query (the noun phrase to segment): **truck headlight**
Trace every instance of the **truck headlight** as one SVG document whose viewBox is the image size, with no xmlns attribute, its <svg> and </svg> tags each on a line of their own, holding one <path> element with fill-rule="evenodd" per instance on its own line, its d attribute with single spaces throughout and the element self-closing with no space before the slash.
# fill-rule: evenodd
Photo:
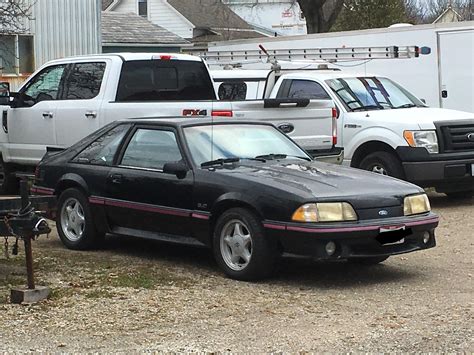
<svg viewBox="0 0 474 355">
<path fill-rule="evenodd" d="M 419 214 L 429 212 L 431 209 L 429 200 L 426 194 L 420 194 L 416 195 L 406 196 L 404 199 L 404 215 L 406 216 Z"/>
<path fill-rule="evenodd" d="M 298 222 L 325 222 L 348 221 L 353 221 L 357 220 L 357 216 L 353 208 L 349 203 L 343 202 L 329 202 L 327 203 L 312 203 L 306 204 L 298 208 L 292 215 L 292 220 Z"/>
<path fill-rule="evenodd" d="M 403 134 L 404 137 L 409 146 L 414 147 L 422 147 L 426 149 L 430 153 L 438 153 L 439 149 L 437 136 L 435 131 L 430 130 L 420 131 L 411 131 L 405 130 Z"/>
</svg>

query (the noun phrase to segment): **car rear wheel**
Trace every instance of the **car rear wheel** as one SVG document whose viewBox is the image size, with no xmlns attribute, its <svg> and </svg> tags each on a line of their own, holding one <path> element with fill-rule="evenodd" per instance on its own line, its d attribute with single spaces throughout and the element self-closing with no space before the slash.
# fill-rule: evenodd
<svg viewBox="0 0 474 355">
<path fill-rule="evenodd" d="M 401 179 L 405 178 L 403 168 L 399 159 L 394 155 L 390 153 L 386 152 L 375 152 L 366 156 L 361 162 L 359 166 L 362 169 L 389 176 Z"/>
<path fill-rule="evenodd" d="M 354 258 L 350 258 L 349 257 L 348 262 L 361 265 L 373 265 L 378 264 L 388 259 L 390 257 L 388 256 L 382 256 L 378 257 L 368 257 Z"/>
<path fill-rule="evenodd" d="M 97 231 L 93 222 L 91 213 L 89 203 L 85 195 L 79 190 L 75 188 L 70 188 L 61 193 L 58 201 L 57 228 L 59 236 L 64 245 L 69 249 L 82 250 L 96 247 L 103 238 L 105 236 Z"/>
<path fill-rule="evenodd" d="M 214 231 L 213 248 L 215 257 L 218 264 L 229 277 L 240 280 L 255 280 L 264 278 L 270 275 L 273 271 L 276 259 L 276 244 L 274 243 L 265 236 L 263 226 L 257 216 L 249 210 L 241 208 L 233 208 L 223 213 L 217 221 Z"/>
</svg>

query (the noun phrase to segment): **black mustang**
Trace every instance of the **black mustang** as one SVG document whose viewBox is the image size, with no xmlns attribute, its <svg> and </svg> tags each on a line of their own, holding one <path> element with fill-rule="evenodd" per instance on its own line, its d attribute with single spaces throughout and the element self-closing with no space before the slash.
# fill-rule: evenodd
<svg viewBox="0 0 474 355">
<path fill-rule="evenodd" d="M 57 229 L 62 242 L 70 249 L 92 248 L 108 233 L 203 245 L 211 247 L 221 268 L 232 278 L 248 280 L 265 277 L 271 272 L 279 254 L 284 252 L 331 260 L 344 259 L 366 263 L 378 263 L 392 255 L 435 247 L 434 230 L 438 224 L 438 217 L 430 211 L 429 200 L 422 189 L 407 182 L 356 169 L 316 162 L 290 139 L 272 125 L 254 122 L 189 120 L 141 119 L 115 122 L 106 126 L 68 149 L 58 153 L 48 153 L 38 167 L 33 192 L 58 196 Z"/>
</svg>

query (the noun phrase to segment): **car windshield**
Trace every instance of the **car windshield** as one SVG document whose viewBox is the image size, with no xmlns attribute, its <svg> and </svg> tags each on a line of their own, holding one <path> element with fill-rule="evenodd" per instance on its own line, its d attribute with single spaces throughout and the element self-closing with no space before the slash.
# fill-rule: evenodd
<svg viewBox="0 0 474 355">
<path fill-rule="evenodd" d="M 425 105 L 417 98 L 399 85 L 387 78 L 381 77 L 349 77 L 345 78 L 340 78 L 325 80 L 329 86 L 337 95 L 345 105 L 348 110 L 353 111 L 377 110 L 388 109 L 394 109 L 416 107 L 425 107 Z"/>
<path fill-rule="evenodd" d="M 193 159 L 196 165 L 201 166 L 201 164 L 219 160 L 221 163 L 238 161 L 240 159 L 253 159 L 261 161 L 290 158 L 312 160 L 304 151 L 295 144 L 276 128 L 268 125 L 242 124 L 219 124 L 217 125 L 211 125 L 184 127 L 184 135 Z"/>
</svg>

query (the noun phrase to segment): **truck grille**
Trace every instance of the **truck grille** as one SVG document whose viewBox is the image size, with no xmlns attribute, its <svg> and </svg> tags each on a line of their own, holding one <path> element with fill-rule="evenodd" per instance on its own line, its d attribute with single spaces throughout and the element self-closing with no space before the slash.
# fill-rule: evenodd
<svg viewBox="0 0 474 355">
<path fill-rule="evenodd" d="M 463 151 L 474 151 L 474 124 L 470 123 L 468 124 L 460 124 L 442 125 L 439 127 L 441 134 L 444 152 Z"/>
</svg>

